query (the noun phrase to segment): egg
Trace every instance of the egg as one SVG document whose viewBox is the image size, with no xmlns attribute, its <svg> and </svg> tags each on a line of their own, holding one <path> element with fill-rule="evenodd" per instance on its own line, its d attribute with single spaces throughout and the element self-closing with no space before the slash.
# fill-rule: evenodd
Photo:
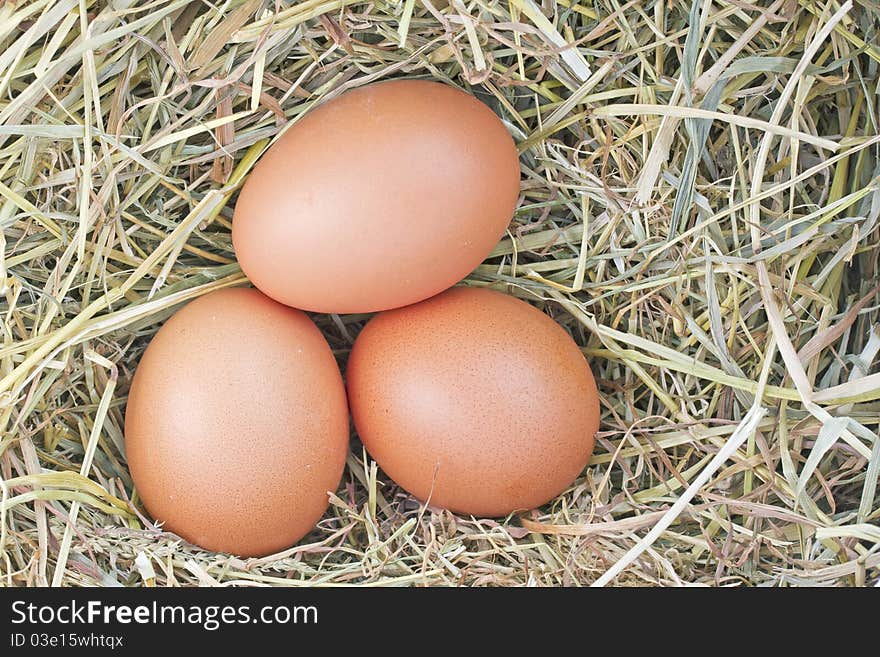
<svg viewBox="0 0 880 657">
<path fill-rule="evenodd" d="M 457 287 L 415 305 L 380 313 L 369 321 L 354 343 L 346 373 L 350 408 L 357 432 L 368 452 L 388 476 L 424 503 L 462 513 L 489 518 L 540 506 L 563 492 L 583 471 L 592 454 L 600 409 L 596 383 L 586 360 L 571 336 L 548 316 L 521 300 L 492 290 Z"/>
<path fill-rule="evenodd" d="M 516 207 L 519 191 L 519 153 L 505 127 L 489 107 L 467 93 L 441 83 L 418 80 L 393 80 L 353 89 L 309 111 L 272 145 L 251 172 L 235 204 L 232 233 L 235 254 L 244 272 L 258 289 L 279 302 L 305 310 L 330 313 L 358 313 L 390 309 L 423 300 L 457 283 L 485 259 L 504 232 Z"/>
<path fill-rule="evenodd" d="M 313 529 L 328 507 L 328 492 L 338 488 L 348 448 L 349 423 L 344 385 L 335 358 L 320 331 L 304 313 L 275 302 L 254 289 L 234 288 L 212 292 L 185 305 L 156 333 L 139 362 L 131 384 L 125 416 L 126 455 L 135 487 L 147 511 L 170 531 L 203 548 L 246 556 L 264 556 L 291 546 Z"/>
</svg>

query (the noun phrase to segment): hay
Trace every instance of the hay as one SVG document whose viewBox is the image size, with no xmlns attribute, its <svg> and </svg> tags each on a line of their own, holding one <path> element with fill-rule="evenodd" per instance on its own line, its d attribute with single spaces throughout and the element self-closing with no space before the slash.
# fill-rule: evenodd
<svg viewBox="0 0 880 657">
<path fill-rule="evenodd" d="M 0 5 L 0 314 L 4 323 L 0 358 L 0 580 L 5 585 L 586 585 L 867 585 L 880 579 L 878 476 L 880 469 L 880 294 L 880 181 L 878 113 L 879 14 L 872 4 L 803 1 L 621 2 L 614 0 L 391 2 L 235 0 L 18 0 Z M 602 394 L 603 422 L 592 464 L 564 495 L 537 511 L 500 520 L 474 519 L 422 508 L 385 478 L 354 440 L 344 479 L 324 520 L 307 540 L 274 558 L 247 560 L 202 552 L 155 528 L 137 509 L 123 453 L 123 410 L 132 371 L 151 335 L 181 303 L 215 289 L 244 283 L 230 243 L 230 218 L 237 186 L 278 131 L 322 100 L 371 81 L 400 76 L 430 78 L 461 86 L 491 105 L 507 123 L 522 151 L 522 199 L 508 235 L 466 283 L 497 287 L 536 304 L 572 333 L 592 362 Z M 342 363 L 366 317 L 315 317 Z"/>
</svg>

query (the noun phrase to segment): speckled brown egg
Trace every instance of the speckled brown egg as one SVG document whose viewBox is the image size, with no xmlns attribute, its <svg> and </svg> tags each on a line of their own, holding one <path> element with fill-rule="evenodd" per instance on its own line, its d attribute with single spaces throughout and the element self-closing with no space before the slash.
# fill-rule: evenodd
<svg viewBox="0 0 880 657">
<path fill-rule="evenodd" d="M 349 402 L 357 432 L 372 457 L 392 479 L 424 503 L 478 516 L 499 516 L 540 506 L 566 489 L 584 469 L 591 455 L 600 416 L 597 386 L 583 354 L 568 333 L 544 313 L 514 297 L 486 289 L 458 287 L 417 304 L 379 314 L 367 324 L 355 342 L 347 368 Z"/>
<path fill-rule="evenodd" d="M 138 364 L 130 390 L 125 418 L 125 440 L 127 457 L 135 487 L 148 512 L 167 529 L 204 548 L 247 556 L 261 556 L 287 548 L 311 531 L 328 507 L 328 492 L 338 488 L 347 452 L 349 424 L 344 386 L 332 352 L 319 330 L 305 314 L 278 303 L 253 289 L 235 288 L 212 292 L 184 306 L 156 333 Z"/>
<path fill-rule="evenodd" d="M 234 209 L 233 240 L 237 260 L 254 285 L 271 297 L 288 305 L 310 311 L 344 313 L 377 311 L 414 303 L 441 292 L 463 278 L 487 256 L 503 234 L 514 212 L 519 192 L 518 152 L 504 125 L 488 106 L 466 93 L 445 84 L 419 80 L 393 80 L 361 87 L 321 104 L 291 126 L 262 157 L 245 183 Z"/>
</svg>

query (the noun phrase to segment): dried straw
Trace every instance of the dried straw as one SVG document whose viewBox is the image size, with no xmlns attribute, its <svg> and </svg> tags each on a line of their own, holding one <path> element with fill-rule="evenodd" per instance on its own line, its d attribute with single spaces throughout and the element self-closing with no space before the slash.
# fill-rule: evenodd
<svg viewBox="0 0 880 657">
<path fill-rule="evenodd" d="M 0 425 L 0 581 L 5 585 L 691 585 L 875 585 L 880 579 L 880 438 L 880 146 L 878 81 L 880 13 L 871 3 L 793 1 L 618 2 L 614 0 L 404 0 L 393 2 L 234 0 L 8 0 L 0 5 Z M 215 289 L 247 282 L 235 262 L 229 230 L 236 192 L 261 153 L 286 124 L 347 89 L 390 77 L 425 77 L 460 86 L 495 108 L 519 144 L 523 174 L 521 202 L 506 237 L 465 283 L 493 286 L 539 306 L 570 331 L 593 364 L 602 396 L 603 422 L 593 461 L 561 497 L 533 512 L 490 521 L 423 508 L 388 480 L 354 440 L 344 479 L 319 527 L 303 543 L 270 558 L 246 560 L 199 550 L 154 526 L 141 512 L 124 460 L 123 411 L 131 374 L 151 335 L 180 304 Z M 342 366 L 365 316 L 317 316 Z"/>
</svg>

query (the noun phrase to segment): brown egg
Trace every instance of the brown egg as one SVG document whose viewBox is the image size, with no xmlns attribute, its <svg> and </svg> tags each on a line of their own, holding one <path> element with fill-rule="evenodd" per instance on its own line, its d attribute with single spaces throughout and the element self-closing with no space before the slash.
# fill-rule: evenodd
<svg viewBox="0 0 880 657">
<path fill-rule="evenodd" d="M 200 547 L 245 556 L 264 556 L 291 546 L 310 531 L 328 507 L 328 492 L 338 488 L 347 452 L 349 424 L 344 387 L 334 356 L 319 330 L 304 313 L 281 305 L 253 289 L 235 288 L 213 292 L 184 306 L 159 330 L 144 353 L 132 382 L 125 418 L 126 453 L 134 484 L 148 512 L 166 528 Z"/>
<path fill-rule="evenodd" d="M 262 157 L 242 189 L 234 211 L 233 242 L 239 264 L 257 288 L 278 301 L 304 310 L 338 313 L 368 312 L 398 307 L 428 298 L 461 280 L 485 258 L 503 234 L 515 210 L 519 187 L 518 151 L 501 121 L 487 106 L 466 93 L 441 83 L 413 80 L 381 82 L 350 91 L 314 109 L 291 127 Z"/>
<path fill-rule="evenodd" d="M 349 400 L 355 426 L 370 455 L 391 478 L 422 501 L 458 512 L 482 516 L 497 516 L 540 506 L 566 489 L 583 470 L 591 455 L 599 420 L 599 403 L 596 385 L 587 362 L 573 339 L 548 316 L 519 299 L 486 289 L 454 288 L 421 303 L 377 315 L 367 324 L 355 342 L 346 372 Z"/>
</svg>

